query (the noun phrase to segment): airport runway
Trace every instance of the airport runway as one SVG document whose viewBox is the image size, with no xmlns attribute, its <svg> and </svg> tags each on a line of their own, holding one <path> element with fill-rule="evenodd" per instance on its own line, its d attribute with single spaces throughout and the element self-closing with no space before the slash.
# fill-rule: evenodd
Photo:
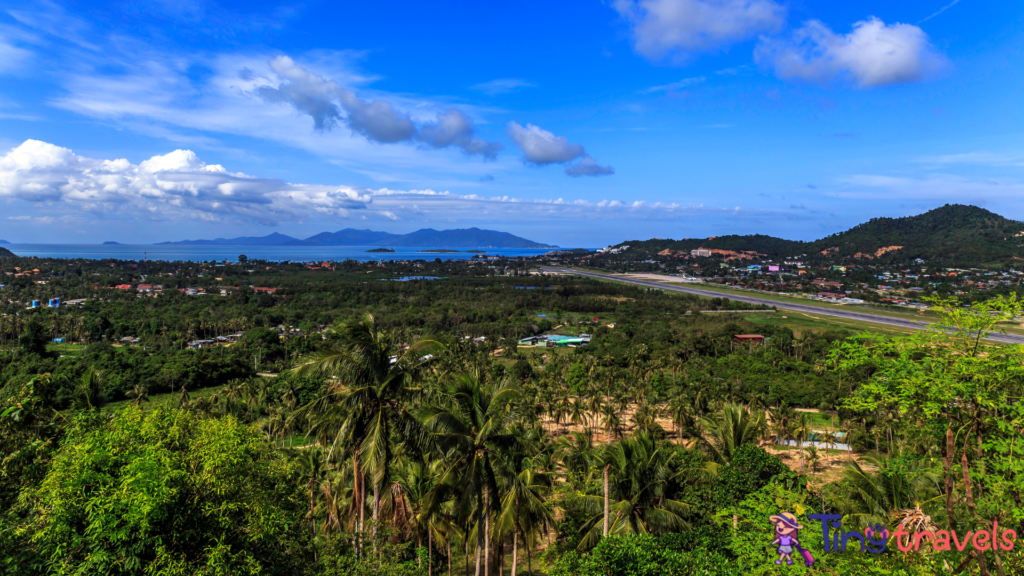
<svg viewBox="0 0 1024 576">
<path fill-rule="evenodd" d="M 777 308 L 861 321 L 910 329 L 923 330 L 928 328 L 929 323 L 847 310 L 837 307 L 821 307 L 792 303 L 788 303 L 739 294 L 729 294 L 681 285 L 667 284 L 646 280 L 574 270 L 568 268 L 547 266 L 541 268 L 551 271 L 566 273 L 666 290 L 693 294 L 706 297 L 723 298 L 742 302 L 772 306 Z M 1024 335 L 991 333 L 987 340 L 1011 344 L 1024 344 Z"/>
</svg>

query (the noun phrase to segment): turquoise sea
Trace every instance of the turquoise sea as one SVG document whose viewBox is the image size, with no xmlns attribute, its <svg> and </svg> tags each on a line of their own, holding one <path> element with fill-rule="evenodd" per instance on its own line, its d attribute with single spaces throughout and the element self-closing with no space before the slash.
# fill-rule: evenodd
<svg viewBox="0 0 1024 576">
<path fill-rule="evenodd" d="M 163 245 L 89 245 L 67 244 L 7 244 L 2 246 L 19 256 L 33 256 L 49 258 L 66 258 L 107 259 L 141 261 L 145 259 L 173 261 L 235 261 L 242 253 L 249 258 L 273 261 L 297 261 L 301 262 L 330 260 L 338 261 L 347 259 L 361 261 L 433 259 L 468 259 L 476 254 L 463 252 L 455 253 L 423 253 L 419 251 L 433 248 L 395 248 L 395 252 L 383 253 L 367 253 L 378 246 L 355 247 L 351 246 L 185 246 Z M 481 248 L 487 255 L 520 256 L 537 256 L 552 251 L 548 249 L 537 250 L 523 249 L 491 249 Z"/>
</svg>

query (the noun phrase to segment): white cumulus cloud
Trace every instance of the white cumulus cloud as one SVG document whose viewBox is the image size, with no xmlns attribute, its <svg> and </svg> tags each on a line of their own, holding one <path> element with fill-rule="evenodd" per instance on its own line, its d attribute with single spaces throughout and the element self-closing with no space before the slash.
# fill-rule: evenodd
<svg viewBox="0 0 1024 576">
<path fill-rule="evenodd" d="M 507 125 L 506 132 L 523 152 L 525 161 L 534 165 L 567 164 L 566 173 L 571 176 L 597 176 L 614 174 L 614 170 L 609 166 L 599 166 L 585 151 L 582 145 L 572 144 L 564 137 L 555 135 L 551 132 L 529 123 L 525 127 L 511 120 Z"/>
<path fill-rule="evenodd" d="M 631 24 L 636 52 L 652 59 L 669 58 L 678 62 L 689 60 L 696 54 L 723 49 L 735 43 L 750 39 L 761 33 L 771 33 L 780 29 L 784 23 L 785 11 L 783 6 L 771 0 L 614 0 L 613 7 Z"/>
<path fill-rule="evenodd" d="M 310 215 L 346 217 L 350 210 L 366 209 L 371 196 L 355 188 L 292 184 L 277 180 L 228 172 L 223 166 L 205 163 L 190 150 L 177 150 L 165 155 L 155 156 L 136 165 L 125 159 L 101 160 L 79 156 L 69 149 L 36 140 L 28 140 L 0 158 L 0 199 L 15 200 L 104 214 L 114 213 L 149 217 L 157 219 L 190 218 L 205 220 L 235 220 L 271 224 L 297 221 Z"/>
<path fill-rule="evenodd" d="M 949 66 L 946 57 L 931 44 L 926 33 L 919 27 L 904 23 L 885 24 L 882 20 L 873 17 L 854 24 L 850 34 L 837 34 L 821 22 L 814 20 L 808 22 L 794 32 L 791 39 L 762 39 L 755 51 L 756 62 L 774 70 L 779 77 L 787 79 L 799 79 L 815 83 L 845 82 L 863 88 L 916 82 L 932 78 Z"/>
</svg>

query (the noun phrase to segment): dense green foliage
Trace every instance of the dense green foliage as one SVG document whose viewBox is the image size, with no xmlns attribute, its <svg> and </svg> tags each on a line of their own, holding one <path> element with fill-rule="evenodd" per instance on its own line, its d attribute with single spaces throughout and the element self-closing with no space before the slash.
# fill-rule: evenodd
<svg viewBox="0 0 1024 576">
<path fill-rule="evenodd" d="M 27 546 L 14 562 L 46 560 L 54 574 L 137 574 L 141 572 L 168 574 L 293 574 L 303 553 L 297 526 L 292 522 L 295 486 L 285 462 L 266 450 L 258 432 L 229 417 L 209 420 L 190 412 L 164 409 L 146 412 L 131 408 L 106 421 L 92 416 L 80 417 L 51 463 L 49 472 L 38 487 L 22 496 L 23 503 L 30 508 L 28 524 L 17 529 Z"/>
<path fill-rule="evenodd" d="M 592 575 L 877 574 L 1021 574 L 1021 550 L 898 552 L 893 541 L 884 554 L 824 553 L 822 532 L 811 513 L 839 513 L 846 528 L 991 530 L 996 522 L 1024 534 L 1024 469 L 1017 456 L 1024 439 L 1022 349 L 986 346 L 982 338 L 996 324 L 1024 312 L 1017 299 L 995 299 L 969 310 L 953 299 L 937 300 L 947 324 L 926 335 L 894 337 L 833 331 L 795 333 L 770 321 L 758 325 L 726 299 L 703 299 L 576 278 L 498 276 L 505 269 L 423 262 L 428 271 L 449 270 L 442 281 L 396 282 L 409 263 L 383 269 L 350 262 L 333 271 L 275 268 L 259 278 L 277 291 L 232 290 L 225 296 L 187 296 L 168 290 L 156 297 L 111 292 L 78 308 L 28 311 L 10 306 L 0 360 L 0 565 L 5 572 L 29 575 L 158 574 L 421 575 L 452 573 Z M 817 558 L 814 567 L 779 565 L 771 516 L 791 512 L 804 527 L 798 541 Z M 546 332 L 593 334 L 589 345 L 576 348 L 519 347 L 515 338 Z M 733 346 L 735 334 L 767 335 L 764 346 Z M 217 346 L 193 348 L 198 337 L 240 333 Z M 830 452 L 841 432 L 858 454 Z M 67 327 L 73 344 L 50 342 Z"/>
</svg>

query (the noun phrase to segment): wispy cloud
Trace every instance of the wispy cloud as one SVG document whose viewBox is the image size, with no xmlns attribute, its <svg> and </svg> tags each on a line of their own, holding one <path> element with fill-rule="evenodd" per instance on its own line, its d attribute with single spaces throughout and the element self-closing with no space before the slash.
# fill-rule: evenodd
<svg viewBox="0 0 1024 576">
<path fill-rule="evenodd" d="M 926 200 L 931 202 L 954 201 L 969 201 L 1014 200 L 1024 194 L 1024 183 L 1010 178 L 972 178 L 958 175 L 944 174 L 936 174 L 923 177 L 914 177 L 863 174 L 846 177 L 840 180 L 841 186 L 829 193 L 837 197 L 867 200 Z"/>
<path fill-rule="evenodd" d="M 929 20 L 941 14 L 947 10 L 960 2 L 960 0 L 953 0 L 952 2 L 944 6 L 937 11 L 919 21 L 917 24 L 920 24 Z"/>
<path fill-rule="evenodd" d="M 493 80 L 475 85 L 470 88 L 491 95 L 503 94 L 517 91 L 522 88 L 527 88 L 534 87 L 536 84 L 517 78 L 504 78 Z"/>
<path fill-rule="evenodd" d="M 917 157 L 916 161 L 923 164 L 944 165 L 960 164 L 1005 167 L 1017 167 L 1024 166 L 1024 154 L 996 153 L 985 151 Z"/>
<path fill-rule="evenodd" d="M 706 81 L 706 77 L 700 76 L 702 77 L 696 77 L 686 78 L 679 81 L 663 85 L 653 86 L 640 91 L 640 94 L 648 94 L 660 92 L 673 92 L 681 90 L 688 87 L 704 83 Z"/>
</svg>

